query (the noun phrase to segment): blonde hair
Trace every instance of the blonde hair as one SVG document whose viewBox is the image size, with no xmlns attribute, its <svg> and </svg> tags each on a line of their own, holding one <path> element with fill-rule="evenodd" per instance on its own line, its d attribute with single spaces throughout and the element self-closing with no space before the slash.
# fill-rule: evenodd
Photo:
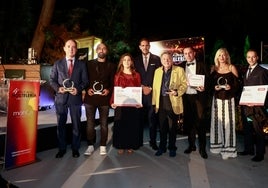
<svg viewBox="0 0 268 188">
<path fill-rule="evenodd" d="M 219 65 L 219 63 L 218 58 L 221 53 L 224 53 L 226 57 L 226 62 L 224 62 L 228 65 L 231 65 L 232 64 L 231 59 L 229 53 L 226 48 L 219 48 L 216 52 L 215 54 L 214 61 L 215 66 L 218 67 Z"/>
</svg>

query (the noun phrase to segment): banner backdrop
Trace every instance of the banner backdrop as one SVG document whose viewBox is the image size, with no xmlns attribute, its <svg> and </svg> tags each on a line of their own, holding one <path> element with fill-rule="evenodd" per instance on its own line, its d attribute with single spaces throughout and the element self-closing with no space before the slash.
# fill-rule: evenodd
<svg viewBox="0 0 268 188">
<path fill-rule="evenodd" d="M 175 65 L 178 65 L 185 60 L 183 53 L 183 48 L 187 47 L 185 46 L 190 46 L 195 49 L 196 53 L 196 57 L 198 60 L 205 61 L 205 48 L 204 50 L 205 44 L 205 38 L 201 36 L 199 37 L 182 38 L 165 40 L 160 41 L 156 41 L 150 42 L 151 47 L 150 50 L 153 53 L 160 56 L 162 52 L 167 51 L 168 51 L 172 54 L 173 58 L 173 61 Z"/>
<path fill-rule="evenodd" d="M 10 80 L 8 103 L 7 127 L 6 138 L 5 166 L 5 168 L 12 168 L 20 166 L 34 162 L 36 159 L 37 125 L 40 85 L 40 81 L 14 80 Z"/>
</svg>

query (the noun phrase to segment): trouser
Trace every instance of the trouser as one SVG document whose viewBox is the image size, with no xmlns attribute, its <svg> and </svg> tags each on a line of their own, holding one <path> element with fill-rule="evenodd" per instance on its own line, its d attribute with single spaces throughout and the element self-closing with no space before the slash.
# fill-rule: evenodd
<svg viewBox="0 0 268 188">
<path fill-rule="evenodd" d="M 96 142 L 96 137 L 95 122 L 95 118 L 96 112 L 98 109 L 99 114 L 100 128 L 100 145 L 102 146 L 106 146 L 108 137 L 108 122 L 109 110 L 109 106 L 97 106 L 85 104 L 86 115 L 87 119 L 87 123 L 86 134 L 88 145 L 94 145 Z"/>
</svg>

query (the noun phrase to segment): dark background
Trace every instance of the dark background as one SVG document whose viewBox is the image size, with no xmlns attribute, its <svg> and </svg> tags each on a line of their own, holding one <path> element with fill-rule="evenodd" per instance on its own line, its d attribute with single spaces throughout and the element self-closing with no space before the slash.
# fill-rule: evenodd
<svg viewBox="0 0 268 188">
<path fill-rule="evenodd" d="M 188 37 L 194 37 L 205 36 L 205 44 L 206 54 L 212 54 L 216 41 L 223 41 L 224 45 L 227 47 L 231 54 L 241 54 L 243 59 L 243 52 L 246 37 L 249 37 L 251 47 L 256 48 L 260 53 L 261 47 L 261 42 L 268 43 L 268 32 L 265 26 L 268 9 L 264 1 L 258 0 L 203 0 L 181 1 L 167 0 L 163 1 L 137 0 L 129 0 L 129 24 L 130 36 L 124 41 L 133 46 L 137 46 L 139 37 L 147 37 L 153 41 L 173 39 Z M 15 53 L 26 54 L 27 49 L 30 45 L 42 5 L 42 0 L 25 0 L 21 1 L 13 0 L 2 0 L 0 4 L 0 57 L 12 52 Z M 92 35 L 100 37 L 105 32 L 114 32 L 104 26 L 102 29 L 94 27 L 100 17 L 104 17 L 105 14 L 100 7 L 106 8 L 111 3 L 114 7 L 120 0 L 77 0 L 73 1 L 57 0 L 54 13 L 52 23 L 60 24 L 60 22 L 70 23 L 69 17 L 63 17 L 62 14 L 68 14 L 68 11 L 78 8 L 83 8 L 88 10 L 87 15 L 83 16 L 79 23 L 82 30 L 89 29 Z M 110 40 L 116 41 L 120 39 L 112 36 Z M 126 2 L 126 0 L 121 0 L 121 2 Z"/>
</svg>

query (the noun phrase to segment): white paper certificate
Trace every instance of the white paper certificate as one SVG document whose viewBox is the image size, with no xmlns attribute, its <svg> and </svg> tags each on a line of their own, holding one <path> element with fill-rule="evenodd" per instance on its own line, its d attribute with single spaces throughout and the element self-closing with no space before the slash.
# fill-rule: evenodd
<svg viewBox="0 0 268 188">
<path fill-rule="evenodd" d="M 250 105 L 259 106 L 263 106 L 265 101 L 266 96 L 268 87 L 268 85 L 258 85 L 256 86 L 244 86 L 243 89 L 240 99 L 239 104 L 242 105 Z"/>
<path fill-rule="evenodd" d="M 142 87 L 124 87 L 126 88 L 118 87 L 114 87 L 114 104 L 116 104 L 118 106 L 132 106 L 141 105 L 142 103 Z"/>
<path fill-rule="evenodd" d="M 189 86 L 193 87 L 197 87 L 204 86 L 205 80 L 205 75 L 193 74 L 188 74 L 187 80 L 188 79 Z"/>
</svg>

